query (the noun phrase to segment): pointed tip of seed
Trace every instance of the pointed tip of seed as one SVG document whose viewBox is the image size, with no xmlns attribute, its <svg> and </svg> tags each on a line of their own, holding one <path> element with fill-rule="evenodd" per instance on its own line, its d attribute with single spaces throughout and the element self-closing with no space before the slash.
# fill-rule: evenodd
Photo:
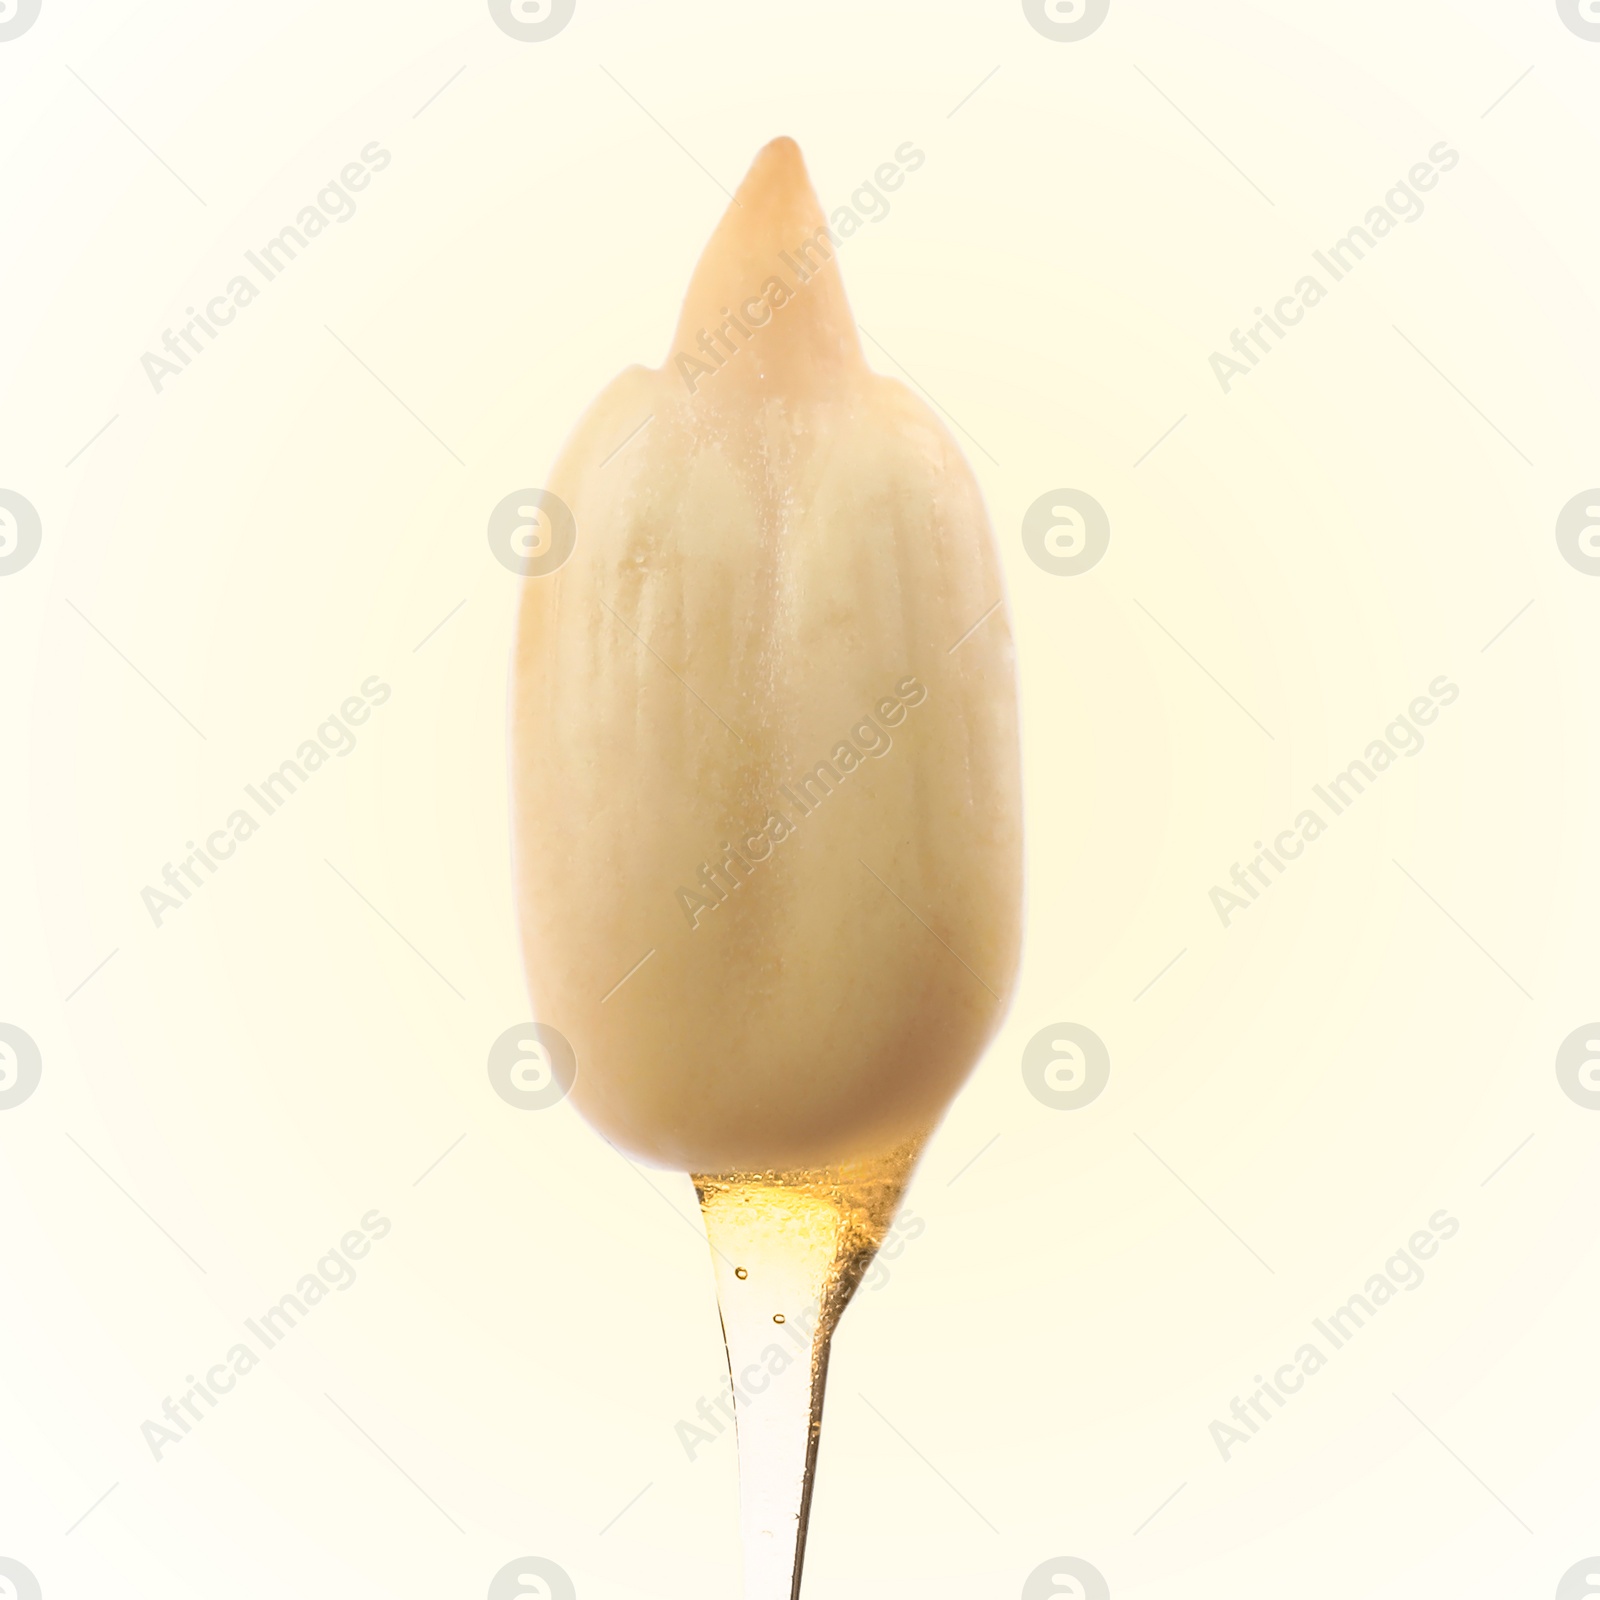
<svg viewBox="0 0 1600 1600">
<path fill-rule="evenodd" d="M 781 136 L 762 147 L 702 253 L 687 291 L 668 366 L 694 378 L 694 392 L 745 391 L 753 384 L 766 388 L 808 387 L 835 377 L 843 367 L 864 364 L 835 256 L 837 242 L 831 236 L 797 143 Z"/>
<path fill-rule="evenodd" d="M 758 194 L 762 191 L 784 189 L 814 197 L 800 147 L 790 136 L 780 136 L 771 140 L 758 151 L 740 187 L 737 199 L 742 203 L 748 194 Z"/>
</svg>

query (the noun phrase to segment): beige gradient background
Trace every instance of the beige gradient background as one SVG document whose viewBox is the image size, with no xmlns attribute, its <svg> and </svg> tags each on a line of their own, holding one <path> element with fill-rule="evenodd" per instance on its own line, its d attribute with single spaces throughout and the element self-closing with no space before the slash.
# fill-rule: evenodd
<svg viewBox="0 0 1600 1600">
<path fill-rule="evenodd" d="M 1552 532 L 1560 506 L 1597 481 L 1599 53 L 1545 4 L 1142 4 L 1119 0 L 1091 39 L 1050 43 L 1014 3 L 668 7 L 590 0 L 551 42 L 513 42 L 480 2 L 241 6 L 46 2 L 36 26 L 0 48 L 0 482 L 39 508 L 43 549 L 0 585 L 0 1016 L 38 1041 L 43 1083 L 0 1121 L 0 1551 L 27 1565 L 47 1596 L 476 1597 L 514 1556 L 558 1561 L 585 1600 L 738 1593 L 732 1440 L 688 1460 L 673 1430 L 721 1380 L 712 1279 L 686 1179 L 624 1164 L 570 1110 L 515 1112 L 488 1085 L 488 1045 L 526 1013 L 509 890 L 503 718 L 515 582 L 488 551 L 489 509 L 542 475 L 582 406 L 622 365 L 662 359 L 692 262 L 758 145 L 793 134 L 830 208 L 910 138 L 928 159 L 842 257 L 871 360 L 951 408 L 989 504 L 1006 577 L 1024 703 L 1029 895 L 1023 969 L 1012 1013 L 930 1147 L 909 1199 L 927 1227 L 848 1316 L 835 1351 L 807 1595 L 1015 1594 L 1048 1557 L 1092 1561 L 1118 1600 L 1553 1595 L 1562 1572 L 1597 1554 L 1600 1118 L 1559 1091 L 1556 1045 L 1599 1014 L 1599 582 L 1562 561 Z M 1441 672 L 1462 689 L 1427 738 L 1227 931 L 1206 892 Z M 334 761 L 158 931 L 138 894 L 372 673 L 394 688 L 348 758 Z M 393 153 L 349 222 L 332 227 L 158 397 L 138 359 L 372 139 Z M 139 1428 L 374 1206 L 394 1223 L 360 1270 L 158 1465 Z M 1443 139 L 1461 165 L 1228 397 L 1206 358 Z M 1440 1207 L 1461 1232 L 1261 1434 L 1224 1464 L 1206 1430 Z M 1043 573 L 1021 548 L 1025 508 L 1063 485 L 1095 495 L 1113 523 L 1106 559 L 1075 579 Z M 1019 1073 L 1025 1042 L 1066 1019 L 1096 1030 L 1113 1057 L 1106 1092 L 1079 1112 L 1042 1107 Z"/>
</svg>

